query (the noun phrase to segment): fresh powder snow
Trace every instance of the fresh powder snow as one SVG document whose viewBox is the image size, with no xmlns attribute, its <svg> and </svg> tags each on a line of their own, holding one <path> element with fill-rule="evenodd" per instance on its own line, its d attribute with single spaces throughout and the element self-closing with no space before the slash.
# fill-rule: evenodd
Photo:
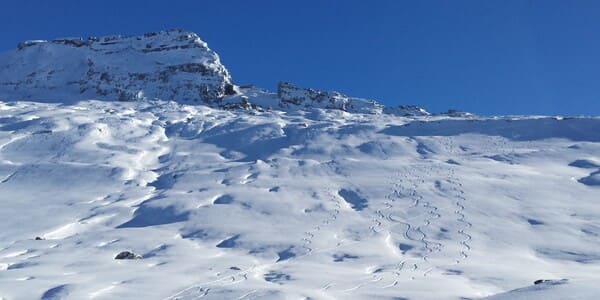
<svg viewBox="0 0 600 300">
<path fill-rule="evenodd" d="M 388 109 L 373 100 L 352 98 L 336 92 L 322 92 L 281 82 L 278 92 L 235 84 L 212 50 L 194 34 L 176 29 L 141 36 L 25 42 L 0 58 L 0 299 L 560 299 L 595 299 L 600 289 L 600 118 L 527 116 L 481 117 L 458 111 L 435 115 L 411 104 Z M 84 81 L 72 82 L 94 68 L 98 69 Z"/>
</svg>

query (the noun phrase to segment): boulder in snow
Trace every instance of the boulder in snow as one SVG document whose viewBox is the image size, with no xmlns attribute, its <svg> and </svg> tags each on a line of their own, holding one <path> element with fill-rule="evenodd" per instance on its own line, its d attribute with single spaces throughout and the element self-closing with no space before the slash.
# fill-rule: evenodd
<svg viewBox="0 0 600 300">
<path fill-rule="evenodd" d="M 117 260 L 136 259 L 140 259 L 143 257 L 130 251 L 123 251 L 121 252 L 115 256 L 116 261 Z"/>
</svg>

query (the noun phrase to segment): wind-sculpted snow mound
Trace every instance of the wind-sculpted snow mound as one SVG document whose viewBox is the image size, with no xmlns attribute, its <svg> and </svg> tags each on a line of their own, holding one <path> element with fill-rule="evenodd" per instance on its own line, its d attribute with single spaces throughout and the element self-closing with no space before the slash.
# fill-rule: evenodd
<svg viewBox="0 0 600 300">
<path fill-rule="evenodd" d="M 599 118 L 558 119 L 525 117 L 505 119 L 493 118 L 434 116 L 418 119 L 392 115 L 352 114 L 339 110 L 318 109 L 281 111 L 229 110 L 161 101 L 120 102 L 82 101 L 72 105 L 25 102 L 0 102 L 0 219 L 3 225 L 0 235 L 0 298 L 9 299 L 211 299 L 304 299 L 474 299 L 495 295 L 492 299 L 549 299 L 594 298 L 600 272 L 598 182 L 600 143 L 598 138 Z"/>
</svg>

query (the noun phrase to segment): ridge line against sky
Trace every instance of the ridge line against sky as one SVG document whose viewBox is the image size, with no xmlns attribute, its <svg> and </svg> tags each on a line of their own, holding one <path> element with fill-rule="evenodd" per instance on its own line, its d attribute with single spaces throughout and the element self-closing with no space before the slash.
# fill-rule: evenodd
<svg viewBox="0 0 600 300">
<path fill-rule="evenodd" d="M 374 98 L 386 105 L 415 104 L 434 112 L 455 108 L 485 115 L 503 114 L 600 115 L 600 41 L 596 37 L 600 29 L 600 2 L 588 1 L 332 1 L 199 1 L 74 1 L 9 0 L 0 2 L 1 51 L 14 50 L 19 41 L 31 39 L 49 39 L 66 36 L 92 36 L 116 34 L 132 35 L 172 28 L 182 28 L 195 32 L 218 53 L 237 84 L 252 84 L 274 90 L 278 81 L 290 81 L 304 87 L 339 91 L 354 97 Z"/>
</svg>

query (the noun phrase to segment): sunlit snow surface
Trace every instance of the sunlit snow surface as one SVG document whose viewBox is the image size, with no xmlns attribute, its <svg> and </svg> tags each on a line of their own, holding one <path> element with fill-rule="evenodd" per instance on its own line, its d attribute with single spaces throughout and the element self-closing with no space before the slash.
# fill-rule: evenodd
<svg viewBox="0 0 600 300">
<path fill-rule="evenodd" d="M 346 114 L 340 111 L 264 112 L 227 111 L 163 102 L 128 103 L 87 101 L 72 105 L 20 102 L 0 103 L 0 299 L 450 299 L 496 297 L 490 299 L 591 299 L 600 293 L 600 131 L 600 118 L 522 118 L 454 119 L 443 117 L 402 118 L 385 115 Z M 137 260 L 114 260 L 115 255 L 125 249 L 144 256 Z M 557 280 L 533 286 L 536 279 Z"/>
</svg>

